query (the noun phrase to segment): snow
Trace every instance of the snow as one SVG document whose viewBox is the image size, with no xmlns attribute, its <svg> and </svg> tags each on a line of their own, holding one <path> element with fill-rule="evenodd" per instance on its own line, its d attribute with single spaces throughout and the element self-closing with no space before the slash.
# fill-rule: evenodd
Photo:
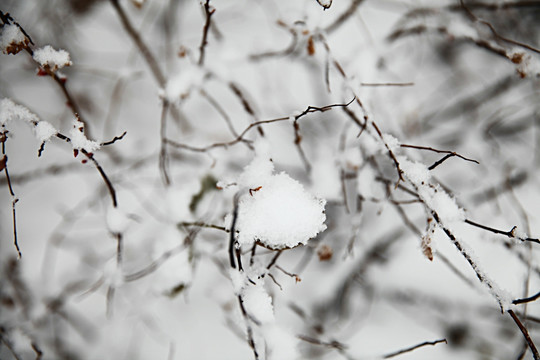
<svg viewBox="0 0 540 360">
<path fill-rule="evenodd" d="M 10 99 L 4 97 L 0 102 L 0 125 L 4 126 L 6 124 L 10 121 L 16 120 L 21 121 L 30 122 L 28 123 L 38 122 L 39 118 L 24 106 L 16 104 Z"/>
<path fill-rule="evenodd" d="M 400 143 L 398 139 L 393 136 L 389 134 L 385 133 L 384 135 L 383 133 L 383 139 L 385 143 L 392 152 L 395 152 L 400 147 Z"/>
<path fill-rule="evenodd" d="M 468 23 L 461 21 L 458 19 L 452 19 L 447 27 L 449 33 L 457 38 L 467 38 L 474 39 L 478 38 L 478 31 Z"/>
<path fill-rule="evenodd" d="M 34 133 L 36 137 L 41 143 L 49 141 L 51 137 L 55 136 L 57 133 L 57 131 L 49 122 L 45 121 L 39 121 L 34 128 Z"/>
<path fill-rule="evenodd" d="M 191 284 L 193 277 L 193 273 L 190 253 L 190 249 L 183 245 L 183 237 L 174 224 L 165 226 L 161 231 L 155 233 L 153 247 L 151 251 L 152 258 L 156 260 L 160 258 L 166 253 L 173 251 L 172 255 L 162 263 L 156 271 L 152 281 L 151 288 L 155 294 L 170 294 L 176 288 L 182 285 L 186 287 Z"/>
<path fill-rule="evenodd" d="M 295 337 L 286 330 L 275 324 L 268 324 L 263 329 L 263 333 L 266 340 L 268 351 L 268 359 L 273 360 L 291 360 L 300 358 L 300 355 L 297 349 L 298 341 Z"/>
<path fill-rule="evenodd" d="M 242 300 L 246 310 L 249 315 L 257 320 L 264 325 L 275 321 L 272 300 L 261 283 L 256 285 L 251 285 L 245 288 L 242 296 Z"/>
<path fill-rule="evenodd" d="M 118 287 L 123 284 L 123 277 L 122 272 L 117 263 L 116 257 L 111 259 L 104 265 L 103 272 L 105 283 L 110 285 L 114 287 Z"/>
<path fill-rule="evenodd" d="M 175 103 L 188 96 L 191 91 L 201 85 L 206 74 L 200 66 L 190 65 L 183 68 L 180 72 L 173 76 L 167 83 L 164 90 L 164 97 L 170 102 Z"/>
<path fill-rule="evenodd" d="M 197 194 L 201 189 L 201 182 L 195 178 L 177 185 L 169 187 L 166 194 L 166 203 L 167 215 L 170 220 L 174 222 L 188 221 L 192 220 L 193 216 L 191 213 L 190 206 L 193 196 Z"/>
<path fill-rule="evenodd" d="M 61 49 L 56 51 L 51 45 L 47 45 L 42 48 L 34 50 L 33 59 L 43 67 L 47 67 L 54 71 L 64 67 L 72 65 L 69 53 L 66 51 Z"/>
<path fill-rule="evenodd" d="M 229 274 L 233 287 L 235 295 L 240 295 L 242 292 L 246 284 L 246 280 L 245 272 L 241 271 L 238 271 L 238 270 L 234 268 L 230 268 L 229 270 Z"/>
<path fill-rule="evenodd" d="M 111 207 L 107 213 L 106 220 L 107 224 L 107 228 L 108 228 L 110 232 L 116 234 L 125 232 L 129 224 L 130 220 L 128 216 L 125 212 L 121 210 L 117 207 Z"/>
<path fill-rule="evenodd" d="M 320 150 L 318 158 L 312 164 L 311 178 L 312 180 L 312 191 L 318 196 L 327 199 L 337 199 L 341 194 L 341 181 L 336 160 L 332 152 L 331 148 L 324 147 L 324 149 Z"/>
<path fill-rule="evenodd" d="M 284 172 L 273 174 L 273 166 L 272 162 L 256 156 L 240 176 L 237 184 L 249 187 L 239 201 L 236 227 L 239 231 L 238 239 L 239 245 L 250 245 L 257 240 L 271 249 L 291 248 L 301 244 L 306 244 L 308 240 L 326 229 L 324 208 L 326 201 L 315 197 L 306 191 L 302 185 Z"/>
<path fill-rule="evenodd" d="M 6 25 L 2 28 L 2 32 L 0 34 L 0 48 L 4 54 L 15 54 L 22 50 L 23 48 L 27 46 L 29 41 L 19 27 L 13 24 L 9 24 L 11 25 Z"/>
<path fill-rule="evenodd" d="M 79 120 L 76 117 L 73 121 L 73 127 L 70 131 L 69 135 L 71 140 L 71 142 L 73 149 L 79 150 L 83 149 L 88 152 L 91 153 L 99 149 L 101 146 L 100 144 L 94 141 L 87 139 L 84 133 L 84 124 Z"/>
<path fill-rule="evenodd" d="M 404 156 L 397 157 L 401 169 L 406 177 L 416 186 L 420 186 L 428 183 L 431 177 L 430 171 L 428 169 L 425 165 L 419 162 L 410 161 Z"/>
</svg>

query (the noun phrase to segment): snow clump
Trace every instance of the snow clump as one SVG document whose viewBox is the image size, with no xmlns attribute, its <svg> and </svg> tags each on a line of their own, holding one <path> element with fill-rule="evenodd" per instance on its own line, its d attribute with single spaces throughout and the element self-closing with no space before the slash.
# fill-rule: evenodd
<svg viewBox="0 0 540 360">
<path fill-rule="evenodd" d="M 34 50 L 33 59 L 42 66 L 50 69 L 55 71 L 63 67 L 72 65 L 69 53 L 64 50 L 56 50 L 49 45 L 44 46 L 46 47 Z"/>
<path fill-rule="evenodd" d="M 91 153 L 99 149 L 101 146 L 100 144 L 94 141 L 87 139 L 84 133 L 84 123 L 79 120 L 76 117 L 73 121 L 73 127 L 70 131 L 70 136 L 71 142 L 73 149 L 78 150 L 82 149 L 89 153 Z"/>
<path fill-rule="evenodd" d="M 4 54 L 16 54 L 28 46 L 29 40 L 17 25 L 11 24 L 9 25 L 4 25 L 0 34 L 0 48 Z"/>
<path fill-rule="evenodd" d="M 49 122 L 45 121 L 39 121 L 34 128 L 34 134 L 37 139 L 42 143 L 49 141 L 51 137 L 55 136 L 58 132 L 57 131 Z"/>
<path fill-rule="evenodd" d="M 239 232 L 237 240 L 240 245 L 250 245 L 258 241 L 268 248 L 275 249 L 291 248 L 301 244 L 306 244 L 307 241 L 326 229 L 324 208 L 326 203 L 325 199 L 320 199 L 307 192 L 302 185 L 284 172 L 273 174 L 274 170 L 273 163 L 265 157 L 258 155 L 244 170 L 237 182 L 240 187 L 245 189 L 245 194 L 239 199 L 236 228 Z"/>
<path fill-rule="evenodd" d="M 39 118 L 24 106 L 16 104 L 10 99 L 4 97 L 0 102 L 0 125 L 3 126 L 8 122 L 13 120 L 24 121 L 30 123 L 35 123 L 39 121 Z"/>
</svg>

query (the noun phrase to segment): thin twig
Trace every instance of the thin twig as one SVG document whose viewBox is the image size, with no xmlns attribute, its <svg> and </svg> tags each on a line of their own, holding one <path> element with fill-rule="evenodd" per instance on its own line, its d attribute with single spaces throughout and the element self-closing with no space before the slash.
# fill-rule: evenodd
<svg viewBox="0 0 540 360">
<path fill-rule="evenodd" d="M 6 148 L 5 144 L 7 140 L 7 130 L 0 133 L 0 141 L 2 145 L 2 155 L 3 157 L 0 161 L 0 171 L 3 170 L 4 171 L 6 180 L 8 187 L 12 200 L 12 216 L 13 238 L 13 242 L 17 252 L 19 260 L 22 257 L 22 253 L 19 246 L 18 241 L 17 225 L 16 216 L 16 204 L 19 199 L 15 195 L 11 181 L 8 168 L 8 158 L 6 154 Z"/>
<path fill-rule="evenodd" d="M 326 10 L 330 8 L 333 2 L 333 0 L 329 0 L 326 4 L 321 1 L 323 0 L 316 0 L 319 5 L 324 9 L 322 10 Z"/>
<path fill-rule="evenodd" d="M 403 177 L 403 172 L 401 169 L 396 157 L 393 152 L 385 141 L 382 133 L 378 127 L 375 122 L 371 122 L 372 125 L 375 129 L 379 137 L 385 146 L 387 150 L 389 155 L 393 161 L 395 166 L 398 173 L 398 181 L 396 185 L 396 188 L 399 183 L 399 182 L 404 180 Z"/>
<path fill-rule="evenodd" d="M 336 19 L 329 25 L 325 28 L 325 32 L 330 33 L 336 30 L 348 21 L 351 16 L 353 16 L 356 11 L 363 1 L 364 0 L 352 0 L 351 5 Z"/>
<path fill-rule="evenodd" d="M 482 19 L 479 19 L 468 7 L 465 3 L 464 0 L 460 0 L 460 4 L 463 9 L 471 20 L 475 21 L 487 26 L 490 30 L 494 36 L 496 38 L 505 42 L 525 48 L 529 50 L 540 54 L 540 50 L 531 46 L 527 44 L 523 43 L 504 37 L 498 33 L 495 29 L 492 24 Z"/>
<path fill-rule="evenodd" d="M 540 360 L 540 355 L 533 341 L 530 336 L 528 331 L 526 328 L 514 312 L 513 310 L 508 310 L 509 315 L 510 315 L 519 328 L 523 335 L 528 345 L 532 352 L 533 356 L 535 360 Z"/>
<path fill-rule="evenodd" d="M 467 158 L 453 151 L 445 150 L 441 150 L 430 147 L 405 144 L 400 144 L 400 147 L 406 148 L 410 148 L 422 150 L 426 150 L 438 153 L 442 153 L 447 154 L 447 155 L 438 161 L 436 162 L 427 169 L 432 170 L 436 167 L 442 163 L 447 159 L 455 156 L 467 161 L 479 164 L 479 162 L 478 161 L 473 159 Z"/>
<path fill-rule="evenodd" d="M 391 353 L 384 356 L 382 358 L 387 359 L 395 357 L 405 353 L 410 352 L 422 347 L 431 345 L 432 346 L 442 343 L 448 344 L 446 339 L 438 339 L 440 340 L 431 341 L 427 341 L 408 348 Z"/>
<path fill-rule="evenodd" d="M 228 233 L 231 231 L 225 227 L 213 224 L 209 224 L 201 222 L 182 222 L 177 224 L 177 226 L 186 227 L 195 226 L 203 228 L 211 228 L 224 231 Z"/>
<path fill-rule="evenodd" d="M 238 218 L 238 195 L 235 195 L 234 200 L 233 218 L 232 218 L 230 234 L 229 239 L 229 249 L 228 247 L 229 258 L 230 264 L 233 269 L 236 269 L 235 257 L 234 250 L 236 243 L 235 234 L 237 218 Z"/>
<path fill-rule="evenodd" d="M 408 82 L 404 83 L 361 83 L 360 85 L 364 87 L 402 87 L 413 86 L 416 84 L 413 82 Z"/>
<path fill-rule="evenodd" d="M 167 125 L 167 115 L 169 108 L 169 103 L 167 100 L 163 100 L 162 110 L 160 124 L 160 141 L 159 166 L 160 172 L 162 179 L 163 183 L 168 187 L 171 183 L 168 171 L 168 161 L 167 146 L 168 142 L 166 141 Z"/>
<path fill-rule="evenodd" d="M 517 236 L 516 231 L 517 227 L 515 225 L 511 230 L 507 231 L 501 230 L 477 223 L 468 219 L 465 219 L 465 223 L 482 229 L 488 231 L 498 234 L 507 236 L 508 238 L 517 239 L 521 241 L 527 241 L 536 243 L 540 244 L 540 239 L 527 237 L 528 238 L 522 238 Z"/>
<path fill-rule="evenodd" d="M 275 254 L 275 255 L 267 266 L 266 268 L 269 270 L 272 266 L 274 266 L 277 260 L 282 253 L 284 251 L 280 250 Z"/>
<path fill-rule="evenodd" d="M 207 43 L 208 32 L 210 28 L 211 24 L 211 17 L 215 12 L 215 8 L 210 6 L 210 0 L 206 0 L 204 4 L 204 11 L 206 19 L 203 29 L 203 33 L 200 46 L 199 45 L 200 54 L 198 64 L 200 66 L 204 65 L 205 51 Z"/>
<path fill-rule="evenodd" d="M 310 344 L 319 345 L 339 350 L 343 350 L 347 349 L 347 345 L 344 344 L 340 342 L 334 340 L 329 342 L 320 340 L 309 336 L 303 335 L 297 335 L 297 338 L 303 341 L 310 343 Z"/>
<path fill-rule="evenodd" d="M 540 292 L 538 292 L 538 293 L 532 296 L 525 298 L 513 300 L 512 303 L 516 305 L 518 304 L 522 304 L 531 302 L 536 301 L 539 297 L 540 299 Z"/>
<path fill-rule="evenodd" d="M 274 119 L 257 121 L 252 123 L 248 126 L 234 139 L 230 141 L 226 142 L 216 143 L 209 145 L 205 147 L 196 147 L 176 142 L 167 138 L 164 140 L 169 144 L 175 147 L 192 151 L 197 152 L 205 152 L 211 149 L 219 147 L 226 147 L 237 144 L 242 141 L 245 141 L 244 136 L 253 128 L 265 124 L 290 120 L 291 118 L 290 116 L 287 116 Z M 317 112 L 324 112 L 329 110 L 335 107 L 345 107 L 353 103 L 351 102 L 344 104 L 333 104 L 320 107 L 309 106 L 301 113 L 293 117 L 296 122 L 300 118 L 310 113 Z"/>
<path fill-rule="evenodd" d="M 120 140 L 122 140 L 127 133 L 125 130 L 123 134 L 119 136 L 115 136 L 112 140 L 105 142 L 101 143 L 100 146 L 106 146 L 111 145 Z"/>
<path fill-rule="evenodd" d="M 141 37 L 139 33 L 133 26 L 124 10 L 120 4 L 118 0 L 109 0 L 115 9 L 120 19 L 123 26 L 138 48 L 154 76 L 160 87 L 165 87 L 166 79 L 161 70 L 155 58 Z"/>
</svg>

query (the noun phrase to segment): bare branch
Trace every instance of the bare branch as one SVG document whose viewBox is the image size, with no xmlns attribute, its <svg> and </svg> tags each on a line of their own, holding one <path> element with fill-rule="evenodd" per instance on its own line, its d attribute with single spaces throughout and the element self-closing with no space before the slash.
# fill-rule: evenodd
<svg viewBox="0 0 540 360">
<path fill-rule="evenodd" d="M 512 239 L 517 239 L 521 241 L 525 241 L 532 242 L 540 244 L 540 239 L 527 237 L 519 237 L 516 233 L 517 226 L 514 226 L 511 230 L 507 231 L 497 229 L 477 223 L 466 218 L 465 223 L 480 228 L 484 230 L 492 232 L 496 234 L 504 235 Z"/>
<path fill-rule="evenodd" d="M 205 53 L 205 49 L 207 44 L 207 40 L 208 32 L 210 28 L 211 24 L 211 17 L 215 12 L 215 8 L 210 6 L 210 0 L 206 0 L 204 4 L 205 22 L 203 29 L 203 33 L 200 46 L 199 45 L 200 54 L 198 62 L 198 65 L 201 66 L 204 64 Z"/>
<path fill-rule="evenodd" d="M 384 359 L 387 359 L 395 357 L 415 350 L 422 347 L 427 346 L 434 346 L 438 344 L 443 343 L 447 344 L 447 340 L 445 339 L 441 339 L 439 340 L 431 341 L 427 341 L 411 347 L 383 356 Z"/>
<path fill-rule="evenodd" d="M 532 296 L 525 298 L 513 300 L 512 303 L 516 305 L 521 304 L 523 304 L 535 301 L 539 298 L 540 298 L 540 292 L 538 292 L 538 293 Z"/>
<path fill-rule="evenodd" d="M 432 170 L 449 158 L 455 156 L 467 161 L 478 164 L 480 163 L 476 160 L 467 158 L 453 151 L 435 149 L 431 147 L 411 145 L 405 144 L 400 144 L 400 147 L 407 148 L 412 148 L 422 150 L 426 150 L 438 153 L 442 153 L 447 154 L 446 156 L 439 160 L 429 167 L 427 169 Z"/>
<path fill-rule="evenodd" d="M 145 43 L 141 37 L 139 33 L 133 26 L 124 10 L 120 4 L 118 0 L 110 0 L 119 17 L 124 28 L 135 44 L 138 48 L 150 69 L 159 86 L 163 88 L 166 82 L 166 79 L 161 70 L 154 56 L 150 51 L 148 47 Z"/>
<path fill-rule="evenodd" d="M 540 355 L 533 341 L 530 336 L 528 331 L 526 328 L 514 312 L 513 310 L 508 310 L 509 315 L 510 315 L 519 328 L 523 335 L 528 345 L 532 352 L 533 356 L 535 360 L 539 360 L 540 359 Z"/>
<path fill-rule="evenodd" d="M 352 1 L 349 7 L 336 19 L 324 29 L 327 33 L 331 33 L 338 29 L 340 27 L 349 20 L 350 17 L 354 15 L 354 14 L 358 8 L 363 2 L 363 0 L 352 0 Z"/>
<path fill-rule="evenodd" d="M 245 141 L 244 137 L 251 129 L 260 125 L 290 120 L 292 117 L 287 116 L 274 119 L 257 121 L 252 123 L 241 132 L 238 137 L 230 141 L 211 144 L 205 147 L 196 147 L 176 142 L 167 138 L 166 137 L 165 142 L 175 147 L 196 152 L 205 152 L 214 148 L 221 147 L 225 148 L 236 144 L 242 141 Z M 302 113 L 294 116 L 294 121 L 298 120 L 302 117 L 310 113 L 317 112 L 324 112 L 336 107 L 348 107 L 352 102 L 344 104 L 334 104 L 321 107 L 308 106 Z"/>
<path fill-rule="evenodd" d="M 101 143 L 100 146 L 106 146 L 111 145 L 120 140 L 122 140 L 127 133 L 127 131 L 123 131 L 125 132 L 121 135 L 120 136 L 116 136 L 111 140 L 110 141 Z"/>
</svg>

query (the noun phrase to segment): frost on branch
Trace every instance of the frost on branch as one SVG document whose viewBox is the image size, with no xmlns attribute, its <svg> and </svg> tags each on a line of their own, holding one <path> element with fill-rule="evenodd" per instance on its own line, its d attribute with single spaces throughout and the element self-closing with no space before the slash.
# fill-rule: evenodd
<svg viewBox="0 0 540 360">
<path fill-rule="evenodd" d="M 237 230 L 239 230 L 238 241 L 240 245 L 249 245 L 257 241 L 272 249 L 291 248 L 301 244 L 306 244 L 308 240 L 326 229 L 324 208 L 326 201 L 318 198 L 307 192 L 302 185 L 284 172 L 273 174 L 273 162 L 258 156 L 245 168 L 237 183 L 242 187 L 248 188 L 246 192 L 239 200 L 238 209 Z"/>
<path fill-rule="evenodd" d="M 259 322 L 262 324 L 266 324 L 271 323 L 275 321 L 273 307 L 271 298 L 265 290 L 262 285 L 255 285 L 246 287 L 243 292 L 242 299 L 247 312 Z"/>
<path fill-rule="evenodd" d="M 16 104 L 10 99 L 5 98 L 0 101 L 0 125 L 3 126 L 10 121 L 24 121 L 30 123 L 34 123 L 39 121 L 39 118 L 24 106 Z"/>
<path fill-rule="evenodd" d="M 448 226 L 453 223 L 463 221 L 465 218 L 464 211 L 457 204 L 455 200 L 438 185 L 429 184 L 430 176 L 428 168 L 424 165 L 420 163 L 411 161 L 404 157 L 399 157 L 400 166 L 406 178 L 417 188 L 419 197 L 431 210 L 437 213 L 440 221 L 443 226 Z"/>
<path fill-rule="evenodd" d="M 39 121 L 34 128 L 34 133 L 37 139 L 42 143 L 49 141 L 51 137 L 55 136 L 57 134 L 57 130 L 48 122 L 44 121 Z"/>
<path fill-rule="evenodd" d="M 44 46 L 46 47 L 34 50 L 33 59 L 42 66 L 51 69 L 53 72 L 65 66 L 73 65 L 72 64 L 69 53 L 64 50 L 56 50 L 49 45 Z"/>
<path fill-rule="evenodd" d="M 74 150 L 80 150 L 82 149 L 90 153 L 94 152 L 100 148 L 100 144 L 94 141 L 87 139 L 84 133 L 84 124 L 77 118 L 73 120 L 73 127 L 70 131 L 71 144 L 72 144 Z"/>
<path fill-rule="evenodd" d="M 129 224 L 130 220 L 127 214 L 122 210 L 117 207 L 111 207 L 107 213 L 106 219 L 107 227 L 111 233 L 116 234 L 125 232 Z"/>
<path fill-rule="evenodd" d="M 0 35 L 0 47 L 4 54 L 16 54 L 28 46 L 29 40 L 24 34 L 18 26 L 13 24 L 3 26 Z"/>
<path fill-rule="evenodd" d="M 254 330 L 261 335 L 264 339 L 266 351 L 266 359 L 273 360 L 291 360 L 300 358 L 297 349 L 297 341 L 294 336 L 281 326 L 276 321 L 272 299 L 265 289 L 263 283 L 256 283 L 255 285 L 251 284 L 247 284 L 241 291 L 241 298 L 246 311 L 250 318 L 254 320 L 258 326 Z M 241 278 L 237 278 L 236 281 L 241 281 Z"/>
</svg>

